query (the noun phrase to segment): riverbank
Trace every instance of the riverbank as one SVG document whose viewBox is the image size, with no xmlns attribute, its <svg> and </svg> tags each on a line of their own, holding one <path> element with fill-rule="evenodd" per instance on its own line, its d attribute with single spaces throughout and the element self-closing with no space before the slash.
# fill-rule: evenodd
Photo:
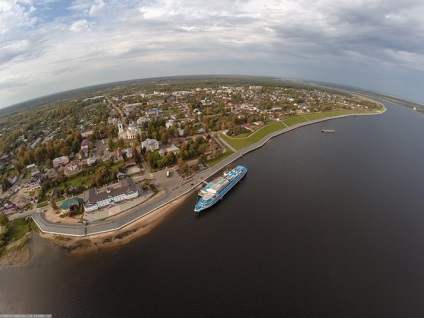
<svg viewBox="0 0 424 318">
<path fill-rule="evenodd" d="M 179 198 L 149 214 L 139 219 L 127 226 L 119 230 L 83 237 L 65 236 L 43 233 L 38 234 L 42 237 L 49 240 L 55 245 L 66 250 L 71 253 L 89 253 L 99 251 L 105 248 L 110 248 L 125 244 L 136 238 L 146 235 L 157 226 L 176 208 L 183 202 L 188 194 L 187 194 Z"/>
<path fill-rule="evenodd" d="M 23 238 L 6 246 L 6 251 L 1 255 L 0 260 L 0 267 L 21 266 L 26 265 L 31 259 L 31 252 L 29 247 L 32 235 L 29 231 Z"/>
</svg>

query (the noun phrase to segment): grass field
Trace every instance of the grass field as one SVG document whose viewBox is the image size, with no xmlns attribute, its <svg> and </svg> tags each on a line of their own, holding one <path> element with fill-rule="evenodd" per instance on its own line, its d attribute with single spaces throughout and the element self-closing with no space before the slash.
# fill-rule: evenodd
<svg viewBox="0 0 424 318">
<path fill-rule="evenodd" d="M 288 126 L 290 126 L 304 122 L 307 122 L 308 120 L 302 116 L 298 116 L 290 118 L 283 120 L 283 122 Z"/>
<path fill-rule="evenodd" d="M 311 121 L 314 120 L 325 118 L 325 116 L 321 113 L 310 113 L 302 115 L 307 118 L 307 119 Z"/>
<path fill-rule="evenodd" d="M 228 157 L 234 153 L 234 152 L 228 149 L 227 149 L 225 153 L 223 154 L 218 158 L 212 159 L 207 161 L 206 163 L 209 167 L 213 167 L 215 165 Z"/>
<path fill-rule="evenodd" d="M 356 114 L 379 113 L 381 110 L 339 110 L 335 111 L 331 111 L 322 113 L 313 113 L 305 114 L 301 116 L 297 116 L 285 119 L 281 122 L 274 122 L 262 128 L 255 133 L 251 134 L 247 137 L 242 137 L 245 135 L 234 136 L 236 137 L 230 137 L 223 135 L 220 136 L 224 140 L 235 149 L 239 150 L 244 148 L 259 141 L 270 133 L 286 128 L 286 126 L 292 126 L 301 123 L 318 119 L 329 118 L 339 116 L 341 115 Z M 218 160 L 221 161 L 222 159 Z"/>
<path fill-rule="evenodd" d="M 238 150 L 242 149 L 251 144 L 255 143 L 259 141 L 266 136 L 271 133 L 282 129 L 287 127 L 281 122 L 275 122 L 262 128 L 253 134 L 246 138 L 240 139 L 242 138 L 231 138 L 227 136 L 221 134 L 221 138 L 228 142 L 231 146 L 237 150 Z"/>
</svg>

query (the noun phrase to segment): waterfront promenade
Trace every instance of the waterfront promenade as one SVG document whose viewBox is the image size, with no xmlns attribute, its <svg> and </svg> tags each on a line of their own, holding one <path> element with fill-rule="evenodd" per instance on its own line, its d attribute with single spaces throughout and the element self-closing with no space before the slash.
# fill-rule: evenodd
<svg viewBox="0 0 424 318">
<path fill-rule="evenodd" d="M 244 155 L 261 147 L 268 142 L 271 138 L 304 126 L 314 124 L 319 122 L 351 116 L 376 115 L 382 113 L 370 113 L 368 114 L 348 114 L 335 117 L 324 118 L 296 124 L 269 134 L 259 141 L 244 148 L 234 153 L 209 169 L 200 172 L 188 180 L 183 180 L 179 179 L 170 186 L 166 187 L 164 195 L 123 212 L 123 214 L 112 220 L 97 221 L 86 225 L 80 224 L 68 224 L 54 223 L 47 220 L 41 212 L 37 212 L 32 215 L 32 218 L 42 232 L 59 235 L 83 237 L 84 236 L 92 235 L 119 230 L 141 218 L 169 204 L 197 188 L 203 181 L 214 175 Z M 179 178 L 175 175 L 174 178 Z"/>
</svg>

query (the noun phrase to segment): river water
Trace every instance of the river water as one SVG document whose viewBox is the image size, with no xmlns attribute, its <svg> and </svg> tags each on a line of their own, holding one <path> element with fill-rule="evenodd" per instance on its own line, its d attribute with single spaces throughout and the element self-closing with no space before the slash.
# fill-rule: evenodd
<svg viewBox="0 0 424 318">
<path fill-rule="evenodd" d="M 161 224 L 148 234 L 123 246 L 88 255 L 71 255 L 35 237 L 32 244 L 34 259 L 27 267 L 0 269 L 0 313 L 51 313 L 56 317 L 218 317 L 422 317 L 424 310 L 424 117 L 404 108 L 387 103 L 388 110 L 384 115 L 343 118 L 320 123 L 298 129 L 273 139 L 262 148 L 243 157 L 236 163 L 248 166 L 248 174 L 221 202 L 198 216 L 193 211 L 198 196 L 194 193 Z M 336 129 L 335 134 L 323 134 L 320 129 Z"/>
</svg>

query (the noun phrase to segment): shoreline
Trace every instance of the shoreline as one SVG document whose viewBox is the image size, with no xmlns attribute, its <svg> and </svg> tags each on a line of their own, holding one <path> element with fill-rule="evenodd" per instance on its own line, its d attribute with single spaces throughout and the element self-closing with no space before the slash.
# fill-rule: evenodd
<svg viewBox="0 0 424 318">
<path fill-rule="evenodd" d="M 68 236 L 64 236 L 40 232 L 39 236 L 50 241 L 55 245 L 65 250 L 70 253 L 76 253 L 81 254 L 101 251 L 105 248 L 112 248 L 117 246 L 124 245 L 137 238 L 146 235 L 157 226 L 162 223 L 164 219 L 172 213 L 185 199 L 189 194 L 188 192 L 187 194 L 173 201 L 166 205 L 155 210 L 155 213 L 151 213 L 118 230 L 98 234 L 94 234 L 83 237 Z"/>
</svg>

